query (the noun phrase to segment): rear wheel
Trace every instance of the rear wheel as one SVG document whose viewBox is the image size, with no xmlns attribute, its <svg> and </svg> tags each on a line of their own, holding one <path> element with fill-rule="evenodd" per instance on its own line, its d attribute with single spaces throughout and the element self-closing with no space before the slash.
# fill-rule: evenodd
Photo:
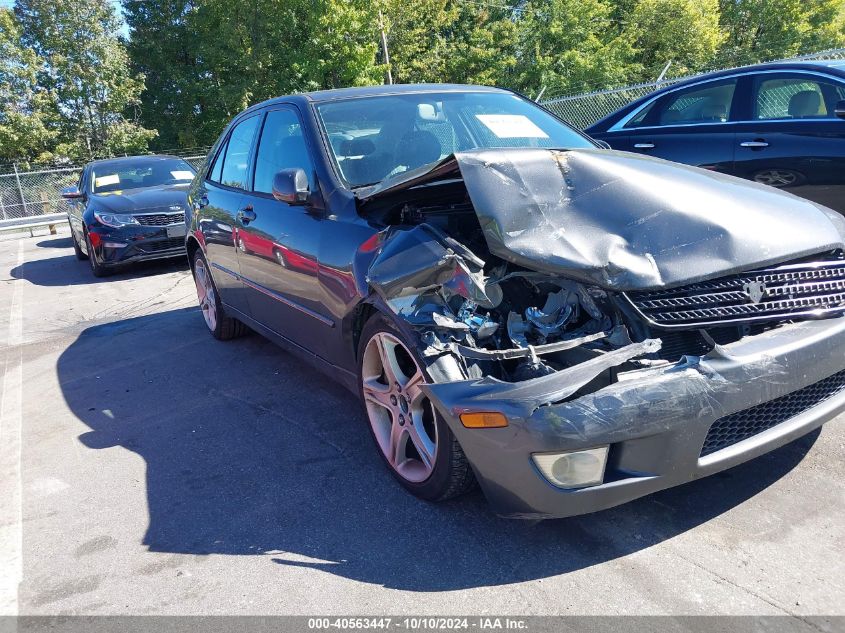
<svg viewBox="0 0 845 633">
<path fill-rule="evenodd" d="M 75 255 L 78 260 L 83 261 L 87 259 L 87 255 L 83 252 L 80 246 L 74 231 L 72 227 L 69 222 L 71 233 L 71 237 Z"/>
<path fill-rule="evenodd" d="M 446 423 L 423 392 L 421 386 L 430 381 L 426 365 L 416 352 L 415 348 L 387 318 L 379 314 L 371 318 L 364 327 L 359 348 L 359 382 L 361 396 L 372 434 L 380 454 L 400 483 L 414 495 L 430 501 L 439 501 L 460 495 L 472 488 L 475 482 L 473 472 L 457 441 Z"/>
<path fill-rule="evenodd" d="M 206 261 L 201 251 L 197 250 L 194 256 L 193 270 L 199 303 L 206 325 L 213 336 L 219 340 L 227 340 L 241 336 L 248 332 L 247 326 L 233 317 L 227 316 L 221 303 Z"/>
</svg>

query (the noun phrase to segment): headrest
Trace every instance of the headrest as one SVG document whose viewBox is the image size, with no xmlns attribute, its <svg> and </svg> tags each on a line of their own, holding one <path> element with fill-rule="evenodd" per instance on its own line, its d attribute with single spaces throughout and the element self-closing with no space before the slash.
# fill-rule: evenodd
<svg viewBox="0 0 845 633">
<path fill-rule="evenodd" d="M 788 114 L 793 117 L 799 118 L 818 115 L 819 108 L 821 101 L 819 93 L 813 90 L 805 90 L 794 94 L 789 100 L 788 109 Z"/>
<path fill-rule="evenodd" d="M 343 140 L 340 144 L 340 149 L 339 153 L 343 156 L 357 156 L 368 155 L 374 153 L 376 149 L 375 145 L 371 140 L 362 138 Z"/>
</svg>

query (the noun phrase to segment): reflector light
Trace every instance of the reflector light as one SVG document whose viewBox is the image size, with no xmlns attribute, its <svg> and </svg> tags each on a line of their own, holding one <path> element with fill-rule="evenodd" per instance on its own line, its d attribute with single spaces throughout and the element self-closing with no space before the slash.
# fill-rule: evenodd
<svg viewBox="0 0 845 633">
<path fill-rule="evenodd" d="M 495 412 L 474 412 L 470 413 L 461 413 L 460 418 L 463 425 L 467 428 L 500 428 L 509 426 L 507 419 L 503 414 Z"/>
</svg>

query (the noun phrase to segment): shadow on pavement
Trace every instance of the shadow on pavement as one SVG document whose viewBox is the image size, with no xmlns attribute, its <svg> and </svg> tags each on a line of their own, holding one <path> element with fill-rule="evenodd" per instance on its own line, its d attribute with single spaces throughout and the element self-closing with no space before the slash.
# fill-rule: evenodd
<svg viewBox="0 0 845 633">
<path fill-rule="evenodd" d="M 441 591 L 519 582 L 553 576 L 614 560 L 679 535 L 747 501 L 794 468 L 815 442 L 818 432 L 730 471 L 593 515 L 536 524 L 495 518 L 479 492 L 442 504 L 428 504 L 412 498 L 392 479 L 375 452 L 356 397 L 257 335 L 222 344 L 209 337 L 198 309 L 169 312 L 90 327 L 58 359 L 58 374 L 64 396 L 73 413 L 91 429 L 78 438 L 90 450 L 120 446 L 141 456 L 146 461 L 146 489 L 149 514 L 144 543 L 151 551 L 190 554 L 266 555 L 255 562 L 264 565 L 269 559 L 281 566 L 304 566 L 369 583 L 413 591 Z M 116 504 L 82 510 L 101 513 L 104 526 Z M 115 480 L 116 493 L 132 483 Z M 100 353 L 107 339 L 109 354 Z"/>
<path fill-rule="evenodd" d="M 24 279 L 35 285 L 52 287 L 82 285 L 97 283 L 107 283 L 118 280 L 141 277 L 188 269 L 189 265 L 186 257 L 181 257 L 127 265 L 116 270 L 114 274 L 101 278 L 94 277 L 87 261 L 78 260 L 72 254 L 25 262 L 22 266 L 17 266 L 10 271 L 11 278 Z"/>
<path fill-rule="evenodd" d="M 72 238 L 68 235 L 63 237 L 56 237 L 40 241 L 35 245 L 40 248 L 66 248 L 68 249 L 73 248 Z"/>
</svg>

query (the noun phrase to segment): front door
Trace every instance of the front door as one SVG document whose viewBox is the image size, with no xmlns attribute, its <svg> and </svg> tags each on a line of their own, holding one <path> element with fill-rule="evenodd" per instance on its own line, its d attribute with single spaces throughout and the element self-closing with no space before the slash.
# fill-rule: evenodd
<svg viewBox="0 0 845 633">
<path fill-rule="evenodd" d="M 733 127 L 728 123 L 733 107 L 737 80 L 732 78 L 699 84 L 668 93 L 646 108 L 628 123 L 625 130 L 627 150 L 730 174 L 733 169 L 735 145 L 735 135 Z"/>
<path fill-rule="evenodd" d="M 252 317 L 270 329 L 301 346 L 322 355 L 327 337 L 327 331 L 334 323 L 324 308 L 322 291 L 318 276 L 318 256 L 322 223 L 319 200 L 306 205 L 292 205 L 276 200 L 272 195 L 273 178 L 278 171 L 291 168 L 302 168 L 308 176 L 312 196 L 317 196 L 313 164 L 297 110 L 291 106 L 281 106 L 266 113 L 256 151 L 252 191 L 243 201 L 237 221 L 240 272 L 248 291 Z"/>
</svg>

